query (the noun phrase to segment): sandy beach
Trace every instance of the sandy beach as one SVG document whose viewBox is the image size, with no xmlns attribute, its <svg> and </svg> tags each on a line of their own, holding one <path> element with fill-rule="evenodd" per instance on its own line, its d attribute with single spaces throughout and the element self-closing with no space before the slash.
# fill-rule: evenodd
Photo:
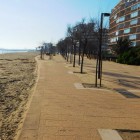
<svg viewBox="0 0 140 140">
<path fill-rule="evenodd" d="M 25 110 L 26 105 L 29 100 L 31 96 L 31 90 L 34 84 L 35 84 L 36 76 L 37 76 L 35 71 L 36 69 L 36 64 L 35 57 L 39 54 L 30 52 L 28 53 L 20 53 L 4 54 L 0 54 L 0 140 L 13 140 L 16 134 L 18 127 L 20 124 L 22 120 Z"/>
</svg>

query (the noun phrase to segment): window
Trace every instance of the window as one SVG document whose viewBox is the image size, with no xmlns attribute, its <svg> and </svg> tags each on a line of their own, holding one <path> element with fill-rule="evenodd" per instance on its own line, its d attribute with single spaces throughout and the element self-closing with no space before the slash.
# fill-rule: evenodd
<svg viewBox="0 0 140 140">
<path fill-rule="evenodd" d="M 137 27 L 136 31 L 139 32 L 140 32 L 140 27 Z"/>
<path fill-rule="evenodd" d="M 125 24 L 119 24 L 118 27 L 118 29 L 123 28 Z"/>
<path fill-rule="evenodd" d="M 138 16 L 138 11 L 131 13 L 131 18 Z"/>
<path fill-rule="evenodd" d="M 133 47 L 136 46 L 136 42 L 132 42 L 132 45 Z"/>
<path fill-rule="evenodd" d="M 125 17 L 124 16 L 119 18 L 119 22 L 121 22 L 125 20 Z"/>
<path fill-rule="evenodd" d="M 115 15 L 114 18 L 115 20 L 117 17 L 117 15 Z"/>
<path fill-rule="evenodd" d="M 125 35 L 126 34 L 130 32 L 130 28 L 128 28 L 124 30 Z"/>
<path fill-rule="evenodd" d="M 133 19 L 135 20 L 131 20 L 130 24 L 132 25 L 137 24 L 138 20 L 139 19 Z"/>
<path fill-rule="evenodd" d="M 133 2 L 135 0 L 126 0 L 126 2 Z"/>
<path fill-rule="evenodd" d="M 111 38 L 111 42 L 116 42 L 117 39 L 118 41 L 118 37 L 113 37 L 115 38 Z"/>
<path fill-rule="evenodd" d="M 126 7 L 130 6 L 130 2 L 128 1 L 126 2 L 125 3 L 125 7 Z"/>
<path fill-rule="evenodd" d="M 116 20 L 116 24 L 117 23 L 121 22 L 125 20 L 125 17 L 124 16 L 119 18 Z"/>
<path fill-rule="evenodd" d="M 135 10 L 139 8 L 140 7 L 140 3 L 136 4 L 131 7 L 131 10 Z"/>
<path fill-rule="evenodd" d="M 117 37 L 119 33 L 119 32 L 118 30 L 116 33 Z"/>
<path fill-rule="evenodd" d="M 133 34 L 129 36 L 130 41 L 131 40 L 136 39 L 136 34 Z"/>
<path fill-rule="evenodd" d="M 118 20 L 117 18 L 116 23 L 119 23 L 119 19 Z"/>
</svg>

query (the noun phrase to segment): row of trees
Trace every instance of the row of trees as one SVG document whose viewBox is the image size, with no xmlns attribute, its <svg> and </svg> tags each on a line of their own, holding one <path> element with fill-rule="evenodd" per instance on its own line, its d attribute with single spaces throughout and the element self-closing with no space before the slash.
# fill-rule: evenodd
<svg viewBox="0 0 140 140">
<path fill-rule="evenodd" d="M 40 58 L 43 59 L 44 59 L 44 54 L 49 55 L 55 55 L 56 51 L 56 47 L 51 43 L 44 43 L 46 42 L 42 43 L 42 45 L 38 47 L 40 51 Z"/>
<path fill-rule="evenodd" d="M 76 62 L 75 58 L 77 54 L 78 56 L 78 64 L 81 65 L 81 73 L 83 73 L 83 67 L 84 57 L 85 55 L 90 59 L 94 57 L 95 59 L 97 56 L 98 50 L 100 37 L 100 33 L 99 22 L 95 20 L 91 20 L 87 22 L 86 23 L 84 19 L 82 21 L 73 26 L 68 26 L 67 31 L 67 36 L 63 39 L 62 39 L 58 42 L 57 47 L 59 51 L 65 59 L 71 63 L 73 62 L 73 67 L 75 67 L 75 62 Z M 103 29 L 103 33 L 102 31 L 103 37 L 103 46 L 106 46 L 108 42 L 108 29 L 104 28 Z"/>
</svg>

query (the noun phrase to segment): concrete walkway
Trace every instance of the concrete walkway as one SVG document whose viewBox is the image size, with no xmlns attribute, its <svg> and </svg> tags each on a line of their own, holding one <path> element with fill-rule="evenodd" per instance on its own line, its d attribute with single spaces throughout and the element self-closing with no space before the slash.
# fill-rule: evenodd
<svg viewBox="0 0 140 140">
<path fill-rule="evenodd" d="M 61 56 L 55 56 L 52 61 L 45 57 L 45 60 L 38 60 L 39 72 L 39 77 L 29 110 L 27 115 L 20 135 L 19 140 L 101 140 L 101 137 L 97 129 L 133 129 L 140 130 L 140 110 L 139 112 L 140 104 L 140 99 L 127 99 L 122 95 L 112 91 L 102 90 L 76 89 L 74 85 L 76 83 L 81 83 L 80 79 L 76 75 L 68 73 L 68 69 L 64 66 L 66 66 L 65 60 L 63 60 Z"/>
</svg>

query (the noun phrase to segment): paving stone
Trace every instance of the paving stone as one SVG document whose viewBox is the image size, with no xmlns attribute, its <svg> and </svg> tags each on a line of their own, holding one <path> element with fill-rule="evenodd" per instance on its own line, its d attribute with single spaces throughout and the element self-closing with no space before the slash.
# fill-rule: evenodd
<svg viewBox="0 0 140 140">
<path fill-rule="evenodd" d="M 102 138 L 102 140 L 123 140 L 116 130 L 106 129 L 100 129 L 98 130 L 100 134 L 100 135 Z"/>
</svg>

